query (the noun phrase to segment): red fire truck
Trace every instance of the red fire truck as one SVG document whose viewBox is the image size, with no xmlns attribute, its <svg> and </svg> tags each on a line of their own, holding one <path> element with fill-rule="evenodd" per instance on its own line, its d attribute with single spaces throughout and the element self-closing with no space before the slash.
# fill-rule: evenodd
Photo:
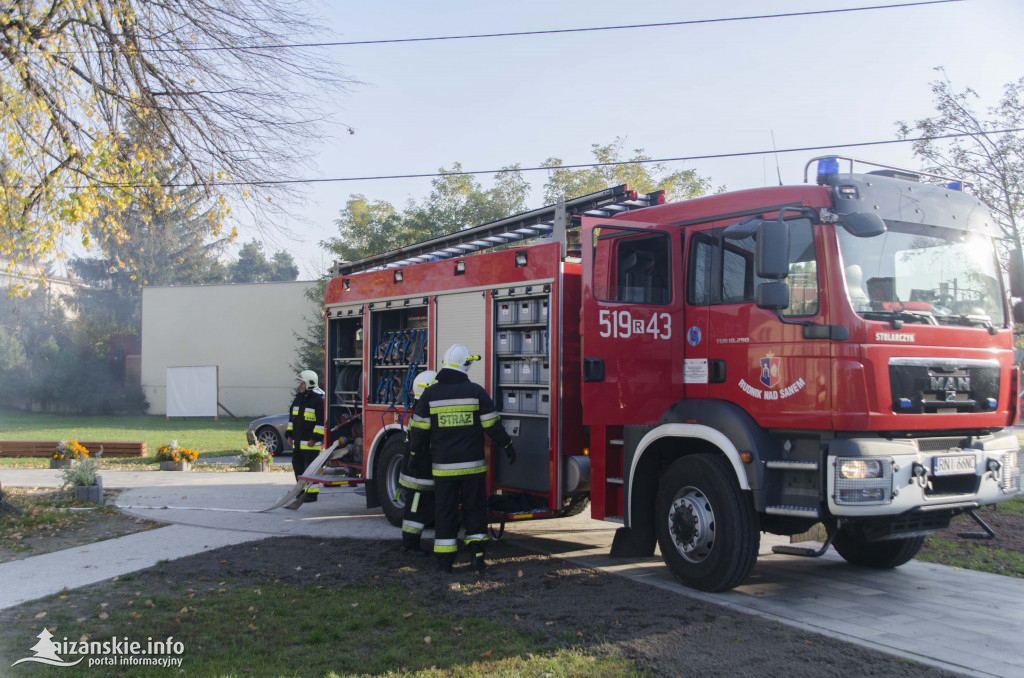
<svg viewBox="0 0 1024 678">
<path fill-rule="evenodd" d="M 820 550 L 777 546 L 780 552 L 814 557 L 831 546 L 849 562 L 880 568 L 899 566 L 915 556 L 927 533 L 947 527 L 952 516 L 972 511 L 1011 498 L 1020 491 L 1020 447 L 1010 427 L 1018 417 L 1019 375 L 1013 361 L 1013 324 L 1024 316 L 1019 302 L 1011 314 L 997 256 L 993 218 L 978 200 L 958 188 L 883 166 L 856 174 L 860 161 L 830 158 L 818 160 L 817 183 L 739 191 L 668 204 L 660 193 L 639 195 L 621 186 L 356 262 L 335 264 L 326 294 L 328 425 L 362 426 L 341 465 L 366 485 L 367 507 L 381 506 L 391 522 L 400 525 L 402 500 L 397 484 L 413 374 L 436 367 L 449 344 L 462 342 L 484 358 L 469 376 L 491 392 L 520 457 L 511 467 L 502 454 L 489 455 L 492 518 L 499 522 L 573 515 L 589 504 L 592 518 L 618 522 L 612 556 L 650 556 L 657 545 L 676 578 L 705 592 L 727 590 L 742 582 L 756 562 L 761 532 L 793 536 L 823 522 L 829 537 Z M 1013 260 L 1012 296 L 1024 297 L 1020 256 Z"/>
</svg>

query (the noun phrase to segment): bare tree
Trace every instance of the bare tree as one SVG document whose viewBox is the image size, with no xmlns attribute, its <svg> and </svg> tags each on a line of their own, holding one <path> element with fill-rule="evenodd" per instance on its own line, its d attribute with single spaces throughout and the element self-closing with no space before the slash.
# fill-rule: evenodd
<svg viewBox="0 0 1024 678">
<path fill-rule="evenodd" d="M 182 184 L 196 186 L 223 205 L 244 203 L 259 216 L 268 217 L 293 190 L 289 184 L 274 183 L 302 174 L 322 139 L 321 124 L 327 118 L 325 97 L 354 83 L 318 49 L 300 45 L 322 32 L 304 0 L 6 0 L 0 20 L 0 257 L 35 259 L 61 253 L 63 238 L 73 236 L 90 245 L 90 227 L 101 213 L 117 214 L 142 190 L 172 204 Z M 164 145 L 145 148 L 131 141 L 127 131 L 141 127 L 156 129 Z M 182 174 L 177 186 L 161 185 L 161 170 L 173 165 Z M 224 223 L 222 218 L 211 224 L 211 235 L 218 235 Z M 109 218 L 104 226 L 117 236 L 116 219 Z"/>
<path fill-rule="evenodd" d="M 1020 131 L 1024 126 L 1024 78 L 1005 85 L 1003 95 L 998 104 L 988 109 L 987 116 L 977 112 L 974 107 L 979 96 L 972 88 L 957 91 L 945 76 L 944 69 L 938 68 L 944 79 L 931 83 L 937 112 L 936 116 L 909 123 L 897 122 L 901 137 L 923 137 L 913 143 L 914 153 L 925 161 L 927 170 L 948 176 L 962 177 L 973 184 L 973 191 L 993 212 L 1004 237 L 1020 249 L 1024 222 L 1024 137 Z M 935 138 L 954 134 L 962 136 L 950 139 Z"/>
</svg>

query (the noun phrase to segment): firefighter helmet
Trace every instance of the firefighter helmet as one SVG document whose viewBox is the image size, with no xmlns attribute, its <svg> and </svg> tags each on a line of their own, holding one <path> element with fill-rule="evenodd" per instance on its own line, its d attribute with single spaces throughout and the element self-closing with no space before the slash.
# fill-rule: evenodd
<svg viewBox="0 0 1024 678">
<path fill-rule="evenodd" d="M 303 370 L 297 376 L 296 380 L 305 383 L 308 389 L 313 390 L 317 388 L 318 386 L 316 373 L 311 370 Z"/>
<path fill-rule="evenodd" d="M 467 375 L 473 362 L 480 360 L 480 355 L 470 355 L 469 350 L 464 344 L 453 344 L 446 352 L 442 360 L 442 367 L 454 369 L 462 372 Z"/>
<path fill-rule="evenodd" d="M 421 397 L 425 389 L 436 381 L 436 371 L 428 370 L 420 373 L 415 376 L 413 386 L 413 396 L 417 399 Z"/>
</svg>

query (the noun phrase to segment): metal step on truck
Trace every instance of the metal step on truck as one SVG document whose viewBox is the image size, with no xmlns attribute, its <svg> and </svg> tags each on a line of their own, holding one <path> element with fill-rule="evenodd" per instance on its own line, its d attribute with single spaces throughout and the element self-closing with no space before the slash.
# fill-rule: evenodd
<svg viewBox="0 0 1024 678">
<path fill-rule="evenodd" d="M 952 181 L 853 160 L 822 158 L 814 183 L 736 191 L 666 205 L 662 193 L 640 194 L 621 186 L 333 268 L 325 299 L 327 427 L 356 422 L 362 427 L 346 439 L 350 452 L 334 463 L 350 482 L 366 482 L 367 507 L 379 507 L 398 526 L 404 501 L 397 487 L 414 374 L 437 366 L 448 345 L 461 342 L 483 358 L 469 375 L 491 393 L 520 456 L 513 467 L 500 454 L 489 454 L 488 486 L 494 522 L 569 516 L 589 508 L 592 518 L 618 522 L 612 556 L 650 556 L 656 545 L 680 582 L 703 591 L 723 591 L 741 584 L 756 562 L 761 532 L 793 536 L 823 522 L 828 538 L 820 549 L 776 548 L 792 555 L 818 556 L 830 546 L 851 563 L 880 568 L 900 566 L 916 555 L 926 534 L 946 527 L 953 516 L 1012 498 L 1020 491 L 1020 447 L 1011 429 L 1018 416 L 1019 373 L 1013 361 L 1013 321 L 1021 322 L 1024 284 L 1020 252 L 1011 260 L 1010 290 L 1004 289 L 993 219 L 981 203 Z"/>
</svg>

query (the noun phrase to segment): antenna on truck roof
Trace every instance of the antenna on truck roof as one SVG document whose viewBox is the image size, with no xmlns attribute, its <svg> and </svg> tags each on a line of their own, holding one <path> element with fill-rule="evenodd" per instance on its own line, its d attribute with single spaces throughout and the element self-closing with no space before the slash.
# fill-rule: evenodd
<svg viewBox="0 0 1024 678">
<path fill-rule="evenodd" d="M 581 216 L 610 217 L 623 212 L 664 203 L 664 190 L 642 195 L 629 189 L 627 183 L 617 186 L 506 218 L 351 262 L 336 262 L 330 271 L 332 278 L 370 270 L 394 268 L 430 261 L 459 257 L 508 244 L 539 237 L 549 237 L 561 243 L 566 254 L 567 232 L 579 226 Z"/>
</svg>

